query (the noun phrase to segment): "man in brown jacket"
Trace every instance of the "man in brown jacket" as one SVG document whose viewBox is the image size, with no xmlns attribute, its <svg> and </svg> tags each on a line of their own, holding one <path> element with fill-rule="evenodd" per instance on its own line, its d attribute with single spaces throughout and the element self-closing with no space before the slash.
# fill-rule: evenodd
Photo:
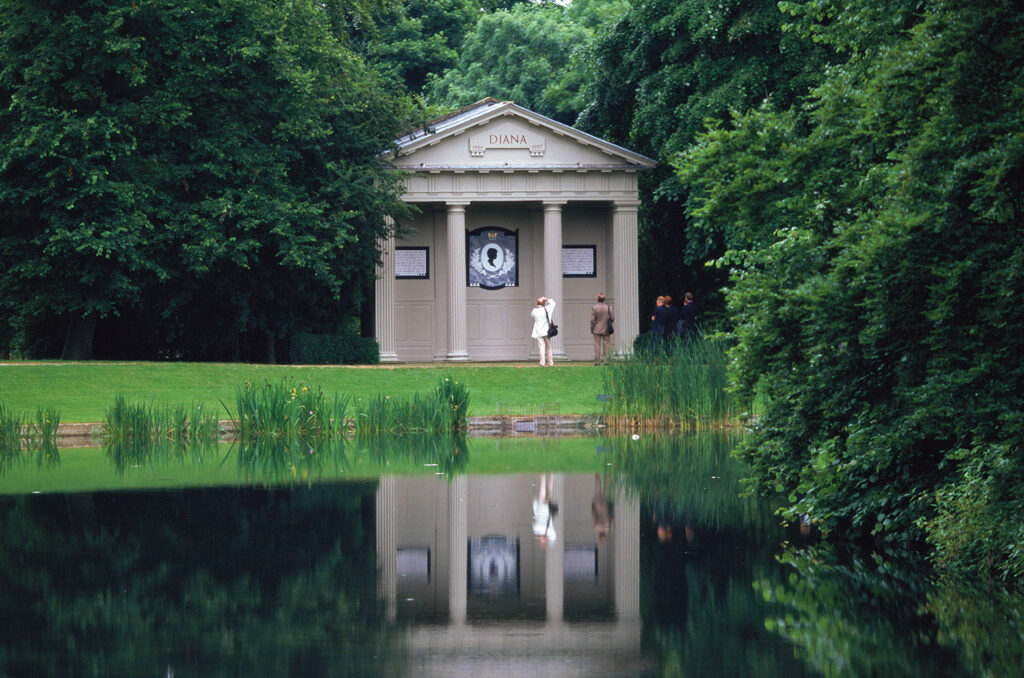
<svg viewBox="0 0 1024 678">
<path fill-rule="evenodd" d="M 594 344 L 594 358 L 596 366 L 609 358 L 610 338 L 614 316 L 612 308 L 605 301 L 604 293 L 597 295 L 597 302 L 592 308 L 590 323 L 590 330 L 593 336 Z"/>
</svg>

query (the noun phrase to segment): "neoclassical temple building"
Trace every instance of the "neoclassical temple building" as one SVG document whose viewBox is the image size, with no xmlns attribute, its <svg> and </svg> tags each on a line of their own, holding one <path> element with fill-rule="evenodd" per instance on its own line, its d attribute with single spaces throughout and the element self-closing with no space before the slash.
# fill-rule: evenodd
<svg viewBox="0 0 1024 678">
<path fill-rule="evenodd" d="M 420 213 L 409 222 L 400 224 L 401 237 L 387 241 L 376 284 L 375 331 L 383 362 L 462 361 L 522 361 L 537 356 L 529 314 L 539 296 L 548 296 L 558 302 L 553 320 L 561 329 L 552 342 L 556 359 L 587 360 L 594 356 L 588 318 L 598 293 L 604 293 L 615 312 L 614 351 L 628 353 L 639 330 L 637 252 L 638 173 L 656 165 L 655 161 L 508 102 L 485 99 L 397 140 L 398 153 L 387 160 L 405 176 L 405 201 L 415 204 Z"/>
</svg>

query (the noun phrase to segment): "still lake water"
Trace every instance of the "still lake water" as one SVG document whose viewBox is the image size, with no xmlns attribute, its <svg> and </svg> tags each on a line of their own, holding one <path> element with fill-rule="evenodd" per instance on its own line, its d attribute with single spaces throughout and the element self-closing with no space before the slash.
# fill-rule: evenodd
<svg viewBox="0 0 1024 678">
<path fill-rule="evenodd" d="M 933 588 L 919 568 L 872 554 L 836 552 L 813 543 L 813 537 L 780 525 L 767 502 L 741 497 L 742 467 L 728 455 L 733 441 L 720 435 L 642 439 L 479 439 L 430 445 L 393 441 L 379 449 L 311 450 L 282 463 L 261 464 L 251 449 L 172 453 L 69 450 L 47 465 L 31 460 L 0 465 L 0 676 L 261 676 L 265 678 L 319 676 L 588 676 L 787 677 L 1020 675 L 1020 616 L 1013 604 Z"/>
</svg>

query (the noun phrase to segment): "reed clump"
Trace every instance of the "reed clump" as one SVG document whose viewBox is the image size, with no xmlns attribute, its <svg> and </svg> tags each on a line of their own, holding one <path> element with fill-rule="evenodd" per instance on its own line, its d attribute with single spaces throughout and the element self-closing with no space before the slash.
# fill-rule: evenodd
<svg viewBox="0 0 1024 678">
<path fill-rule="evenodd" d="M 467 428 L 467 414 L 469 403 L 469 392 L 465 384 L 456 381 L 449 375 L 442 378 L 433 392 L 425 395 L 415 394 L 410 397 L 394 397 L 382 394 L 363 400 L 357 400 L 355 408 L 355 428 L 358 436 L 386 434 L 427 433 L 441 435 L 463 431 Z"/>
<path fill-rule="evenodd" d="M 58 449 L 58 438 L 60 422 L 60 413 L 54 408 L 37 408 L 34 420 L 28 422 L 26 429 L 26 440 L 28 449 L 35 457 L 38 464 L 50 466 L 58 464 L 60 460 Z"/>
<path fill-rule="evenodd" d="M 34 456 L 39 464 L 51 465 L 59 462 L 57 440 L 60 418 L 60 413 L 52 408 L 37 408 L 34 419 L 28 419 L 7 409 L 0 402 L 0 469 L 10 463 Z"/>
<path fill-rule="evenodd" d="M 350 396 L 327 396 L 319 389 L 306 384 L 246 384 L 237 391 L 237 456 L 240 467 L 250 476 L 302 481 L 318 475 L 328 466 L 343 470 L 349 463 L 346 449 L 352 435 L 361 449 L 418 449 L 427 444 L 431 452 L 422 454 L 447 467 L 463 463 L 465 445 L 442 443 L 441 449 L 456 452 L 443 453 L 424 442 L 428 437 L 449 441 L 466 429 L 469 393 L 465 385 L 446 375 L 431 393 L 408 396 L 379 395 L 353 401 Z"/>
<path fill-rule="evenodd" d="M 115 398 L 113 405 L 107 410 L 102 429 L 103 435 L 107 440 L 149 442 L 171 441 L 186 444 L 201 442 L 216 441 L 220 433 L 219 422 L 217 416 L 201 405 L 166 407 L 128 401 L 124 396 L 119 394 Z"/>
<path fill-rule="evenodd" d="M 343 435 L 348 431 L 348 410 L 350 397 L 337 394 L 330 398 L 320 389 L 307 384 L 269 383 L 258 385 L 247 382 L 236 391 L 236 419 L 239 439 L 248 441 L 258 438 L 291 438 L 299 440 L 326 439 Z"/>
<path fill-rule="evenodd" d="M 22 446 L 22 432 L 25 418 L 6 409 L 4 405 L 0 402 L 0 460 L 5 462 L 20 457 Z"/>
<path fill-rule="evenodd" d="M 609 428 L 614 431 L 643 431 L 704 430 L 737 425 L 741 411 L 728 388 L 728 348 L 724 340 L 711 336 L 700 336 L 682 340 L 669 340 L 651 349 L 637 351 L 632 357 L 609 364 L 604 377 L 605 390 L 610 396 L 605 412 Z"/>
</svg>

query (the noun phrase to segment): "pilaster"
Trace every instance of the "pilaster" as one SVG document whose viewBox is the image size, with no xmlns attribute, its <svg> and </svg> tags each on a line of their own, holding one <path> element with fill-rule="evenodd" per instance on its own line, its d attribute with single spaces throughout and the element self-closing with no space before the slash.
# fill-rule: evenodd
<svg viewBox="0 0 1024 678">
<path fill-rule="evenodd" d="M 380 241 L 381 261 L 377 264 L 375 287 L 375 336 L 378 342 L 380 354 L 380 362 L 385 363 L 398 362 L 395 339 L 395 262 L 395 238 L 390 235 Z M 394 224 L 392 217 L 386 216 L 386 220 L 389 232 L 393 232 Z"/>
</svg>

